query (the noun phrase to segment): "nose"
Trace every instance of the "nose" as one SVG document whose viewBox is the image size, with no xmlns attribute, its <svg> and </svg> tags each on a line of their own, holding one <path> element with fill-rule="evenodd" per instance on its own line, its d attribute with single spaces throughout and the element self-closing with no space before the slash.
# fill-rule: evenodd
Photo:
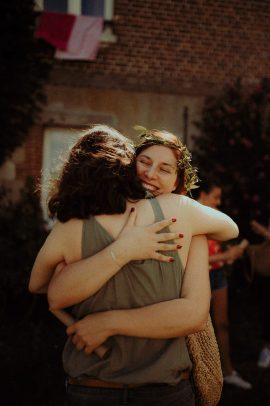
<svg viewBox="0 0 270 406">
<path fill-rule="evenodd" d="M 150 179 L 156 178 L 156 170 L 154 166 L 151 166 L 147 168 L 145 172 L 146 176 Z"/>
</svg>

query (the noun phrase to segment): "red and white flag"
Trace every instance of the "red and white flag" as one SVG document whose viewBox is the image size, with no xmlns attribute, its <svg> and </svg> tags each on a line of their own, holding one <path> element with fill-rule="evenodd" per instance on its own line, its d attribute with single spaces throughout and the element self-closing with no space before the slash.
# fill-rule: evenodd
<svg viewBox="0 0 270 406">
<path fill-rule="evenodd" d="M 38 27 L 35 33 L 35 36 L 43 39 L 52 45 L 56 47 L 55 57 L 59 59 L 84 60 L 95 60 L 97 53 L 101 35 L 103 30 L 103 18 L 90 16 L 81 15 L 77 16 L 68 14 L 43 12 L 41 15 Z"/>
</svg>

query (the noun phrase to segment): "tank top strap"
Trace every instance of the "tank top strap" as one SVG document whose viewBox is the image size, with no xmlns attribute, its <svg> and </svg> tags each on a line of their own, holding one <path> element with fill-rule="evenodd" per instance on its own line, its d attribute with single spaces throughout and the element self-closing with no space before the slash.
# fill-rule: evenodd
<svg viewBox="0 0 270 406">
<path fill-rule="evenodd" d="M 165 218 L 161 207 L 158 200 L 155 198 L 151 198 L 150 200 L 149 198 L 155 217 L 155 222 L 157 222 L 163 220 Z"/>
<path fill-rule="evenodd" d="M 82 258 L 84 258 L 91 255 L 95 255 L 94 254 L 93 244 L 91 244 L 93 235 L 93 216 L 91 216 L 87 219 L 84 219 L 83 223 L 82 238 Z"/>
</svg>

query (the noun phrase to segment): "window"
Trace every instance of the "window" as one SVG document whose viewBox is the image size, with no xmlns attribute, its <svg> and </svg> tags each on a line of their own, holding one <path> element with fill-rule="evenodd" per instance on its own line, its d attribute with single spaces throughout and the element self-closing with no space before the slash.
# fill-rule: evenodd
<svg viewBox="0 0 270 406">
<path fill-rule="evenodd" d="M 80 15 L 103 16 L 105 21 L 111 21 L 113 17 L 113 13 L 114 1 L 112 0 L 36 0 L 35 5 L 37 11 L 43 11 L 68 13 L 73 14 Z"/>
<path fill-rule="evenodd" d="M 81 135 L 81 131 L 72 130 L 65 128 L 56 127 L 46 128 L 44 135 L 43 149 L 43 153 L 41 189 L 41 204 L 43 211 L 45 220 L 50 224 L 47 211 L 47 203 L 48 187 L 48 183 L 51 177 L 55 175 L 58 171 L 64 159 L 67 155 L 70 148 L 76 141 Z"/>
<path fill-rule="evenodd" d="M 104 16 L 104 1 L 100 1 L 98 0 L 94 1 L 82 0 L 81 7 L 81 14 L 86 15 L 100 16 Z"/>
</svg>

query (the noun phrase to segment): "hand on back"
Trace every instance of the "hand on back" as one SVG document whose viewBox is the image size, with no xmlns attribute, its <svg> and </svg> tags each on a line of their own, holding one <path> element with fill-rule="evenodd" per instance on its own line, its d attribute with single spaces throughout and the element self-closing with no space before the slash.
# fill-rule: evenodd
<svg viewBox="0 0 270 406">
<path fill-rule="evenodd" d="M 173 258 L 162 253 L 159 251 L 169 251 L 181 249 L 181 244 L 179 239 L 184 235 L 179 232 L 170 232 L 158 233 L 164 228 L 172 224 L 177 220 L 170 218 L 145 226 L 136 226 L 136 208 L 131 212 L 125 225 L 118 236 L 117 240 L 123 244 L 123 249 L 128 251 L 132 260 L 137 260 L 154 259 L 165 262 L 171 262 Z"/>
</svg>

